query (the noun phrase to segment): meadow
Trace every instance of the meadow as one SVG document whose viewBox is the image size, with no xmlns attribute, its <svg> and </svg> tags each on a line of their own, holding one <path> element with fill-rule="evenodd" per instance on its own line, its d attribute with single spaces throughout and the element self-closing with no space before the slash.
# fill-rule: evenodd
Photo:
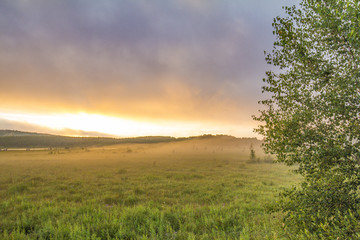
<svg viewBox="0 0 360 240">
<path fill-rule="evenodd" d="M 224 136 L 210 139 L 191 139 L 179 142 L 144 144 L 124 144 L 100 147 L 21 151 L 0 151 L 0 239 L 288 239 L 281 226 L 281 214 L 271 214 L 266 211 L 267 207 L 275 202 L 279 190 L 298 182 L 299 178 L 292 174 L 286 166 L 272 163 L 270 158 L 261 153 L 260 142 L 239 141 L 233 138 Z M 250 162 L 250 143 L 254 148 L 257 159 Z"/>
</svg>

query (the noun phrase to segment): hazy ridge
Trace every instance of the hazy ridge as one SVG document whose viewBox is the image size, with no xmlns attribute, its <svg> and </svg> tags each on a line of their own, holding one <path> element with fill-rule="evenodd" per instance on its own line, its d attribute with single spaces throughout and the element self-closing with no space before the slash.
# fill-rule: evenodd
<svg viewBox="0 0 360 240">
<path fill-rule="evenodd" d="M 14 130 L 0 130 L 0 137 L 9 137 L 26 136 L 39 136 L 50 135 L 48 134 L 39 133 L 33 132 L 29 132 Z"/>
<path fill-rule="evenodd" d="M 219 140 L 222 142 L 252 142 L 256 143 L 260 141 L 255 138 L 238 138 L 226 135 L 209 135 L 195 136 L 184 138 L 177 138 L 169 136 L 150 136 L 127 138 L 94 137 L 74 137 L 48 134 L 31 132 L 26 132 L 14 130 L 0 130 L 0 148 L 60 148 L 81 147 L 102 146 L 119 144 L 138 143 L 160 143 L 182 141 L 193 141 L 195 140 L 210 141 L 209 143 Z"/>
</svg>

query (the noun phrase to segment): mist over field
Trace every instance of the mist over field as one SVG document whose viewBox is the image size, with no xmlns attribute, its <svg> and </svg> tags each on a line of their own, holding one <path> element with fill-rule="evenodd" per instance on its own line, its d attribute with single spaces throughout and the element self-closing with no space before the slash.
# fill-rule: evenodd
<svg viewBox="0 0 360 240">
<path fill-rule="evenodd" d="M 145 239 L 189 239 L 193 238 L 222 239 L 276 239 L 282 234 L 279 226 L 280 216 L 274 217 L 265 211 L 265 206 L 275 201 L 277 190 L 297 181 L 284 166 L 273 163 L 274 158 L 263 153 L 260 147 L 261 141 L 254 138 L 237 138 L 230 136 L 213 136 L 208 135 L 191 138 L 169 139 L 146 138 L 147 143 L 130 143 L 138 138 L 120 144 L 97 142 L 91 146 L 72 142 L 71 147 L 34 148 L 8 149 L 0 151 L 0 236 L 4 239 Z M 17 138 L 29 137 L 33 138 L 38 134 L 9 131 L 0 138 L 4 146 L 4 138 Z M 251 150 L 255 152 L 255 157 L 251 158 Z"/>
<path fill-rule="evenodd" d="M 264 59 L 264 50 L 271 51 L 273 42 L 279 39 L 284 31 L 274 31 L 273 17 L 284 15 L 283 5 L 299 5 L 299 0 L 242 0 L 238 1 L 226 0 L 109 0 L 95 1 L 73 0 L 52 1 L 40 0 L 1 0 L 0 6 L 0 239 L 9 240 L 63 240 L 157 239 L 172 240 L 212 239 L 268 240 L 293 239 L 284 221 L 290 211 L 282 211 L 279 207 L 280 192 L 294 186 L 299 187 L 303 177 L 293 174 L 299 165 L 283 161 L 288 156 L 301 156 L 291 150 L 301 148 L 301 141 L 281 129 L 270 133 L 265 131 L 279 125 L 270 123 L 264 128 L 254 130 L 258 125 L 272 119 L 273 106 L 259 106 L 258 102 L 269 97 L 272 90 L 285 90 L 276 86 L 266 92 L 262 87 L 267 76 L 270 84 L 276 84 L 269 72 L 277 68 Z M 290 122 L 284 125 L 298 134 L 305 132 L 295 128 L 304 123 L 302 115 L 295 115 L 300 122 Z M 331 75 L 331 71 L 312 64 L 311 60 L 311 72 Z M 278 117 L 285 121 L 291 110 Z M 287 143 L 294 143 L 294 149 L 288 149 Z M 320 222 L 324 229 L 330 225 Z"/>
</svg>

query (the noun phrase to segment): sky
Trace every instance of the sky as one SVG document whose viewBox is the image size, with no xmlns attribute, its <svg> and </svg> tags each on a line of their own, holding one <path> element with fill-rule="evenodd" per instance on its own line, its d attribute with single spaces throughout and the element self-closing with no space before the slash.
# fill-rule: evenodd
<svg viewBox="0 0 360 240">
<path fill-rule="evenodd" d="M 0 0 L 0 129 L 11 129 L 79 136 L 117 136 L 121 137 L 159 135 L 182 137 L 206 134 L 227 134 L 239 137 L 251 137 L 256 136 L 252 129 L 260 123 L 253 121 L 251 116 L 258 114 L 258 101 L 267 97 L 261 94 L 262 79 L 271 66 L 267 66 L 264 57 L 264 50 L 271 50 L 274 39 L 271 25 L 273 18 L 284 13 L 282 6 L 296 4 L 294 0 L 96 0 Z"/>
</svg>

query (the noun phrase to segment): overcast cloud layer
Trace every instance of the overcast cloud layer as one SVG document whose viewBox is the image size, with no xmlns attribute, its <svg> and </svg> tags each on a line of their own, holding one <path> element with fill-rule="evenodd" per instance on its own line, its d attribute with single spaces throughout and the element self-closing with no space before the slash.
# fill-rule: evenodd
<svg viewBox="0 0 360 240">
<path fill-rule="evenodd" d="M 5 111 L 52 112 L 73 112 L 82 111 L 113 115 L 121 117 L 157 120 L 210 121 L 223 124 L 253 125 L 251 115 L 257 113 L 257 101 L 261 99 L 261 80 L 267 67 L 264 60 L 263 51 L 271 49 L 273 40 L 271 24 L 274 17 L 283 13 L 281 6 L 293 4 L 297 1 L 275 0 L 206 0 L 100 0 L 0 0 L 0 110 Z"/>
</svg>

